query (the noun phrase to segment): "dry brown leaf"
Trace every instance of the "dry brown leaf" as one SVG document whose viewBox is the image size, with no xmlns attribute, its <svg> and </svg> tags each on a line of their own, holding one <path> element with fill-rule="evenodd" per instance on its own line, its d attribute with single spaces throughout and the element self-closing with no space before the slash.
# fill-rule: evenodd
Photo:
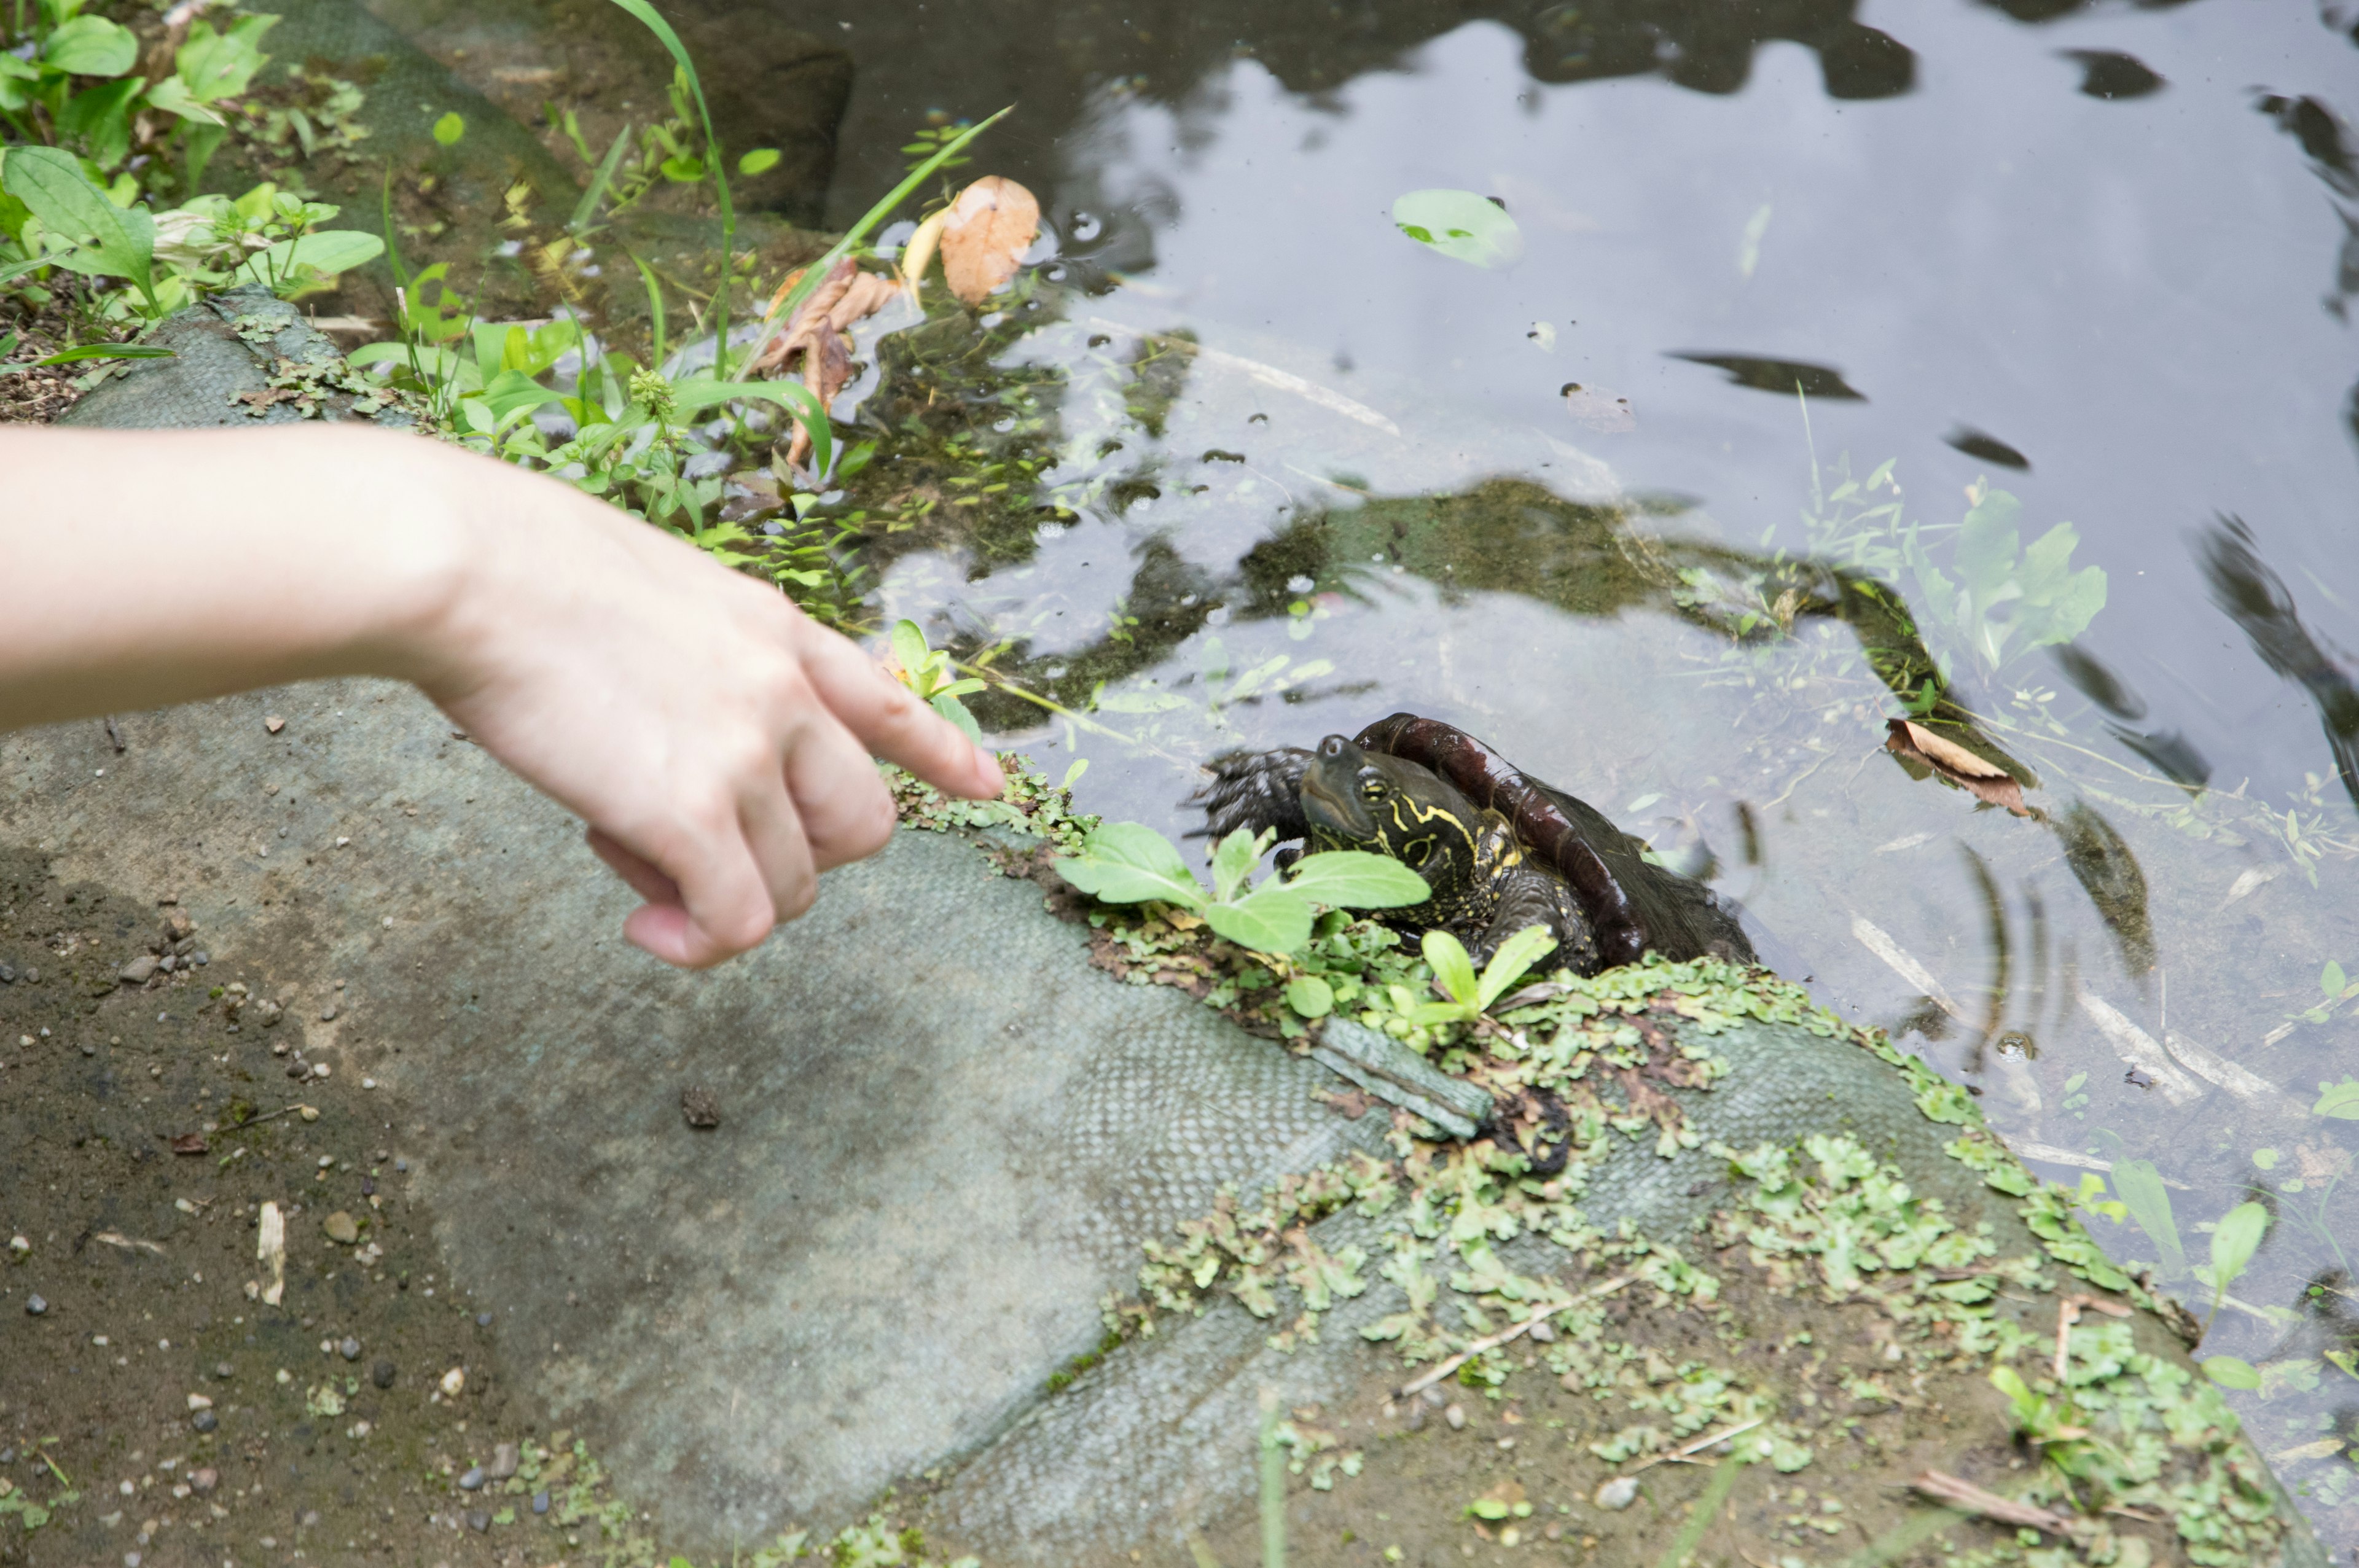
<svg viewBox="0 0 2359 1568">
<path fill-rule="evenodd" d="M 899 292 L 897 284 L 884 275 L 858 273 L 828 313 L 829 322 L 841 333 L 855 323 L 884 308 Z"/>
<path fill-rule="evenodd" d="M 1025 187 L 1001 177 L 984 177 L 963 189 L 949 210 L 940 243 L 945 276 L 953 293 L 964 303 L 973 308 L 1012 277 L 1038 236 L 1040 215 L 1037 200 Z"/>
<path fill-rule="evenodd" d="M 787 372 L 799 355 L 801 379 L 824 409 L 852 379 L 851 350 L 842 334 L 847 328 L 889 304 L 898 291 L 895 282 L 882 276 L 862 273 L 849 258 L 838 263 L 797 311 L 791 321 L 748 368 L 751 374 L 774 376 Z M 788 464 L 800 465 L 810 446 L 810 435 L 798 421 L 788 443 Z M 799 271 L 787 277 L 771 301 L 770 310 L 778 310 L 804 274 Z"/>
<path fill-rule="evenodd" d="M 1603 433 L 1618 433 L 1635 430 L 1636 427 L 1634 414 L 1626 398 L 1617 396 L 1605 389 L 1569 382 L 1560 390 L 1569 413 L 1577 423 Z"/>
<path fill-rule="evenodd" d="M 1979 798 L 2023 817 L 2035 815 L 2023 802 L 2020 784 L 1999 766 L 1919 724 L 1903 719 L 1889 719 L 1886 748 L 1899 757 L 1922 762 L 1939 775 L 1969 791 Z"/>
</svg>

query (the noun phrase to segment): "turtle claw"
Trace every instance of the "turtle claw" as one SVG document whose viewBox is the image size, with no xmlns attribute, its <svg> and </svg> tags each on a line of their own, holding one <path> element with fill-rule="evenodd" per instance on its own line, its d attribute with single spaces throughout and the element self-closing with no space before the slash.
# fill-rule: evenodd
<svg viewBox="0 0 2359 1568">
<path fill-rule="evenodd" d="M 1299 748 L 1282 748 L 1262 752 L 1235 752 L 1213 759 L 1205 765 L 1213 778 L 1184 805 L 1202 806 L 1207 817 L 1201 835 L 1218 840 L 1243 827 L 1257 835 L 1274 830 L 1280 841 L 1305 838 L 1309 830 L 1299 805 L 1299 784 L 1312 753 Z"/>
</svg>

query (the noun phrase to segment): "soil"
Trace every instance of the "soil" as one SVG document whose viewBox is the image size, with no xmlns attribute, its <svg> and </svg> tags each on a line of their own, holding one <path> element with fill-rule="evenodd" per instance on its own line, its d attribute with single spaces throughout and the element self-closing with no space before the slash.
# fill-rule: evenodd
<svg viewBox="0 0 2359 1568">
<path fill-rule="evenodd" d="M 17 336 L 14 346 L 0 357 L 0 365 L 28 367 L 0 373 L 0 423 L 49 423 L 62 416 L 82 395 L 76 378 L 92 367 L 81 365 L 32 368 L 33 363 L 75 343 L 69 330 L 69 316 L 62 296 L 55 297 L 34 312 L 0 311 L 0 339 L 13 331 Z"/>
<path fill-rule="evenodd" d="M 563 1500 L 537 1517 L 523 1480 L 458 1487 L 471 1466 L 495 1465 L 499 1444 L 565 1448 L 504 1385 L 493 1351 L 511 1328 L 437 1274 L 430 1215 L 407 1196 L 406 1148 L 428 1130 L 388 1122 L 364 1080 L 307 1075 L 303 1022 L 290 1004 L 272 1025 L 259 1022 L 273 990 L 267 955 L 212 953 L 207 965 L 127 984 L 119 970 L 168 935 L 174 904 L 56 881 L 39 856 L 10 850 L 0 863 L 0 1482 L 51 1514 L 38 1529 L 0 1497 L 0 1564 L 180 1563 L 310 1560 L 453 1564 L 543 1563 L 595 1533 L 595 1523 L 559 1524 Z M 273 1202 L 285 1215 L 287 1265 L 282 1305 L 258 1299 L 271 1274 L 255 1260 L 258 1211 Z M 233 981 L 258 1000 L 232 1012 Z M 457 1371 L 464 1388 L 446 1398 L 446 1375 Z"/>
</svg>

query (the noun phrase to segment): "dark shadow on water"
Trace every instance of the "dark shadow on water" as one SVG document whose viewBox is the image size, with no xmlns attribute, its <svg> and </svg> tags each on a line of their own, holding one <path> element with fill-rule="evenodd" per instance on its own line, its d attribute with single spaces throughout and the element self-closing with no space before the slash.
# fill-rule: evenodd
<svg viewBox="0 0 2359 1568">
<path fill-rule="evenodd" d="M 1985 433 L 1969 427 L 1960 427 L 1943 438 L 1945 443 L 1959 451 L 2001 466 L 2027 472 L 2032 468 L 2030 460 L 2016 448 Z"/>
<path fill-rule="evenodd" d="M 1666 357 L 1722 369 L 1733 384 L 1788 395 L 1799 390 L 1807 396 L 1840 400 L 1866 401 L 1865 395 L 1847 384 L 1841 371 L 1814 363 L 1756 356 L 1691 351 L 1669 351 Z"/>
<path fill-rule="evenodd" d="M 2087 96 L 2108 102 L 2142 98 L 2155 93 L 2167 85 L 2165 79 L 2131 55 L 2113 50 L 2070 49 L 2060 52 L 2082 66 L 2083 76 L 2078 91 Z"/>
<path fill-rule="evenodd" d="M 2302 622 L 2292 596 L 2280 577 L 2260 558 L 2253 531 L 2238 517 L 2223 514 L 2198 540 L 2199 557 L 2215 603 L 2245 633 L 2255 651 L 2276 675 L 2302 686 L 2317 708 L 2332 763 L 2355 805 L 2359 803 L 2359 685 L 2325 653 Z"/>
</svg>

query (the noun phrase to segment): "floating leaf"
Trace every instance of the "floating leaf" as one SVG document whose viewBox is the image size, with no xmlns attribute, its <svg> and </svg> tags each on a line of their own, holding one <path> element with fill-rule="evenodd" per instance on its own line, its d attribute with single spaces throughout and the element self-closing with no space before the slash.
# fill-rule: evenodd
<svg viewBox="0 0 2359 1568">
<path fill-rule="evenodd" d="M 1011 279 L 1038 236 L 1040 211 L 1036 199 L 1024 186 L 1000 177 L 984 177 L 965 188 L 950 208 L 938 241 L 946 279 L 956 297 L 973 308 Z"/>
<path fill-rule="evenodd" d="M 441 146 L 449 146 L 457 144 L 464 135 L 466 127 L 464 118 L 453 110 L 445 114 L 435 122 L 431 129 L 433 139 Z"/>
<path fill-rule="evenodd" d="M 2268 1222 L 2267 1209 L 2258 1203 L 2248 1202 L 2236 1206 L 2219 1221 L 2210 1241 L 2214 1290 L 2224 1292 L 2246 1269 L 2266 1234 Z"/>
<path fill-rule="evenodd" d="M 2177 1277 L 2187 1272 L 2187 1262 L 2169 1193 L 2157 1168 L 2151 1162 L 2137 1160 L 2116 1161 L 2112 1174 L 2114 1187 L 2134 1219 L 2162 1253 L 2161 1261 L 2167 1274 Z"/>
<path fill-rule="evenodd" d="M 2261 1379 L 2259 1371 L 2249 1363 L 2238 1357 L 2222 1355 L 2207 1358 L 2201 1364 L 2202 1370 L 2214 1383 L 2228 1389 L 2249 1391 L 2260 1388 Z"/>
<path fill-rule="evenodd" d="M 2359 1120 L 2359 1078 L 2347 1077 L 2341 1082 L 2325 1087 L 2311 1108 L 2314 1114 L 2334 1119 Z"/>
<path fill-rule="evenodd" d="M 2023 802 L 2020 784 L 2006 770 L 1926 727 L 1908 719 L 1888 719 L 1886 749 L 1903 759 L 1921 762 L 1941 777 L 1969 791 L 1981 800 L 2005 807 L 2014 815 L 2027 816 L 2033 814 Z"/>
<path fill-rule="evenodd" d="M 1411 191 L 1397 199 L 1392 210 L 1393 222 L 1408 237 L 1444 255 L 1487 270 L 1510 266 L 1522 257 L 1524 246 L 1520 230 L 1502 205 L 1473 192 L 1461 189 L 1434 189 Z"/>
</svg>

